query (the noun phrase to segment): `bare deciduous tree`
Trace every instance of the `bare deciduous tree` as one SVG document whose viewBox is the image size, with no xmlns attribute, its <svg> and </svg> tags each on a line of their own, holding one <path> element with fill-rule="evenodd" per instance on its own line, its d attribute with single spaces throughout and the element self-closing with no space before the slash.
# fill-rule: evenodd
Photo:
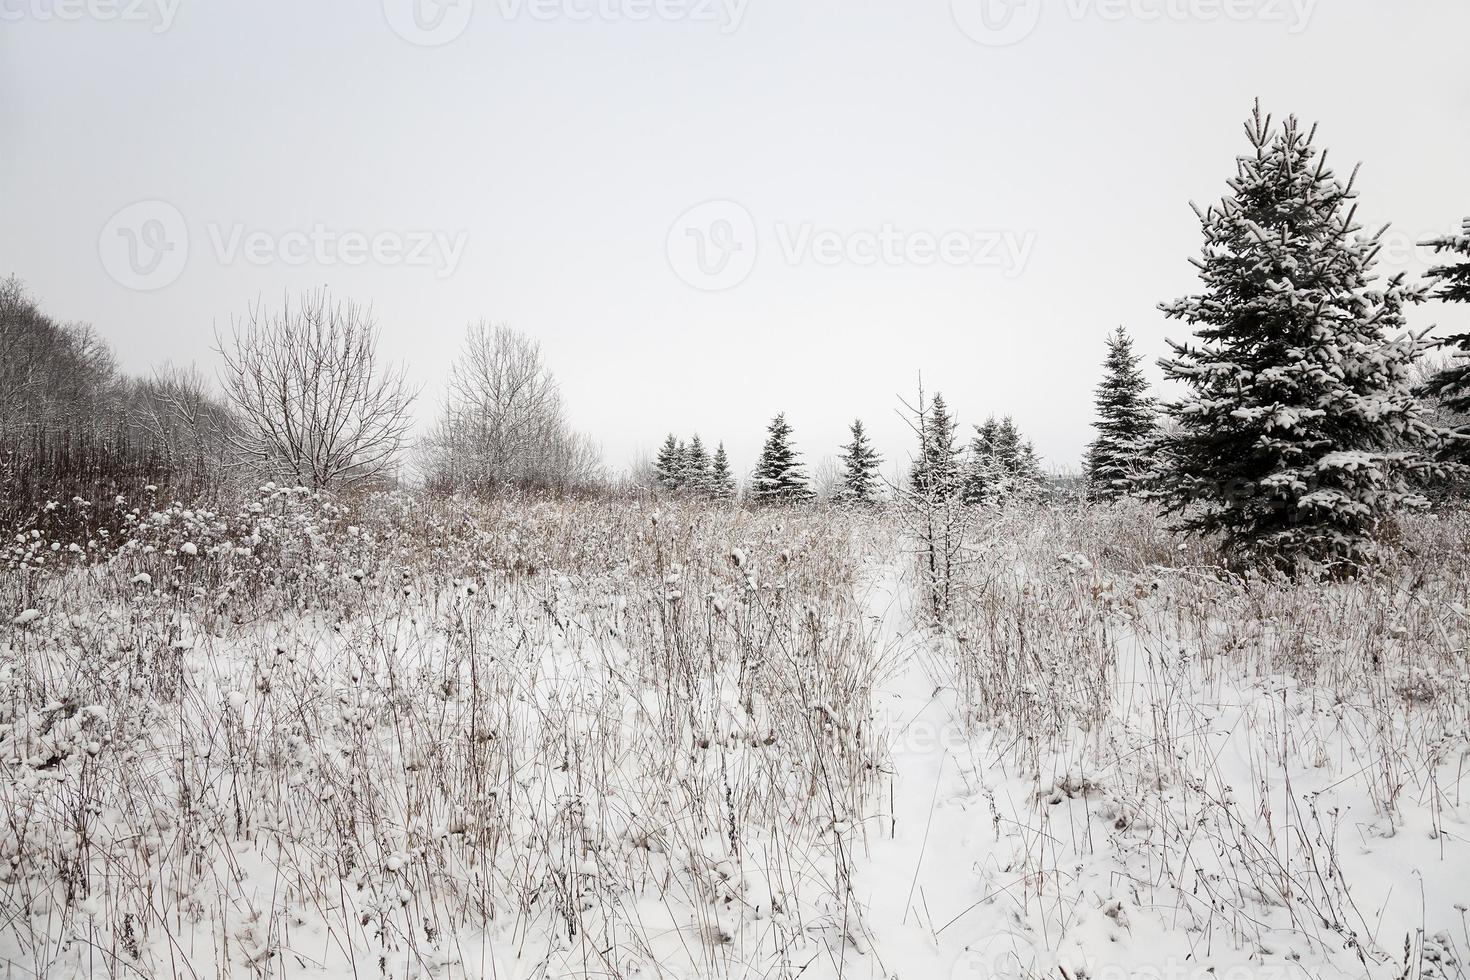
<svg viewBox="0 0 1470 980">
<path fill-rule="evenodd" d="M 812 489 L 818 500 L 830 502 L 836 499 L 842 487 L 842 472 L 835 458 L 830 455 L 825 455 L 812 467 L 810 480 Z"/>
<path fill-rule="evenodd" d="M 539 344 L 503 325 L 492 325 L 482 320 L 469 327 L 464 347 L 450 374 L 444 410 L 429 443 L 426 463 L 430 482 L 456 490 L 492 491 L 504 487 L 569 489 L 601 479 L 600 450 L 588 437 L 570 430 L 557 384 L 543 361 Z"/>
<path fill-rule="evenodd" d="M 116 366 L 112 353 L 89 325 L 59 323 L 41 311 L 14 276 L 0 283 L 0 444 L 8 444 L 28 433 L 63 431 L 78 432 L 115 428 L 120 418 L 113 401 Z"/>
<path fill-rule="evenodd" d="M 128 400 L 133 407 L 135 422 L 149 437 L 150 442 L 173 468 L 218 475 L 228 463 L 235 422 L 229 410 L 216 396 L 208 379 L 195 367 L 183 368 L 167 364 L 154 371 L 152 377 L 135 382 Z"/>
<path fill-rule="evenodd" d="M 378 330 L 370 310 L 351 302 L 337 303 L 324 291 L 305 295 L 296 307 L 288 299 L 278 314 L 257 305 L 218 348 L 224 362 L 220 381 L 240 423 L 230 431 L 230 445 L 243 459 L 280 478 L 315 488 L 350 485 L 385 473 L 395 464 L 411 425 L 410 409 L 417 392 L 408 386 L 402 367 L 379 368 L 376 351 Z"/>
</svg>

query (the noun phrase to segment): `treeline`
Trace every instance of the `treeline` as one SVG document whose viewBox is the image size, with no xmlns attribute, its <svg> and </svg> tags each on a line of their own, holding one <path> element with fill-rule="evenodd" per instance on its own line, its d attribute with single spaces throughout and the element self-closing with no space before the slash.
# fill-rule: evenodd
<svg viewBox="0 0 1470 980">
<path fill-rule="evenodd" d="M 61 496 L 90 499 L 132 492 L 149 485 L 169 485 L 190 496 L 206 493 L 221 465 L 227 413 L 198 373 L 164 366 L 146 378 L 131 378 L 119 371 L 114 355 L 89 326 L 59 322 L 42 311 L 16 278 L 0 282 L 0 522 L 9 527 Z"/>
<path fill-rule="evenodd" d="M 1364 235 L 1356 221 L 1354 176 L 1340 181 L 1295 117 L 1277 125 L 1257 107 L 1245 126 L 1250 146 L 1220 203 L 1201 210 L 1200 292 L 1160 307 L 1195 332 L 1158 363 L 1185 394 L 1167 402 L 1152 395 L 1130 338 L 1121 327 L 1109 337 L 1085 467 L 1087 494 L 1099 502 L 1133 495 L 1152 500 L 1180 531 L 1218 538 L 1227 553 L 1244 561 L 1358 563 L 1396 513 L 1422 508 L 1465 487 L 1470 455 L 1470 334 L 1434 342 L 1407 329 L 1406 311 L 1423 302 L 1470 303 L 1470 230 L 1427 243 L 1443 260 L 1421 284 L 1399 274 L 1380 284 L 1375 273 L 1383 233 Z M 333 490 L 393 482 L 411 472 L 434 492 L 479 494 L 513 491 L 600 492 L 610 485 L 597 444 L 571 427 L 557 383 L 533 340 L 484 321 L 470 326 L 430 432 L 410 439 L 416 391 L 400 367 L 379 362 L 379 329 L 371 309 L 317 292 L 272 308 L 257 304 L 218 338 L 218 386 L 194 370 L 163 367 L 146 378 L 127 377 L 90 327 L 53 321 L 13 278 L 0 286 L 0 519 L 12 525 L 72 495 L 90 499 L 153 487 L 194 498 L 220 493 L 234 482 L 263 480 Z M 771 421 L 756 465 L 739 481 L 723 444 L 668 435 L 648 473 L 633 475 L 634 489 L 761 504 L 797 504 L 819 497 L 854 506 L 889 500 L 921 515 L 927 537 L 974 519 L 964 511 L 1041 497 L 1054 484 L 1012 418 L 992 418 L 962 434 L 944 397 L 923 394 L 908 409 L 917 444 L 906 473 L 884 480 L 881 459 L 858 420 L 832 471 L 809 475 L 784 414 Z"/>
<path fill-rule="evenodd" d="M 810 475 L 793 440 L 793 429 L 783 413 L 768 425 L 762 450 L 741 494 L 722 442 L 711 457 L 697 433 L 687 442 L 669 433 L 653 463 L 651 483 L 664 492 L 724 500 L 740 498 L 756 504 L 802 503 L 820 499 L 836 504 L 875 505 L 896 495 L 945 487 L 970 504 L 1000 503 L 1014 499 L 1037 499 L 1044 495 L 1050 483 L 1031 442 L 1023 438 L 1012 417 L 992 418 L 977 426 L 962 445 L 942 395 L 936 395 L 928 410 L 928 426 L 906 476 L 896 482 L 885 481 L 880 472 L 884 460 L 872 444 L 860 419 L 850 425 L 850 441 L 840 446 L 835 471 L 825 480 Z"/>
<path fill-rule="evenodd" d="M 379 362 L 379 327 L 369 308 L 316 291 L 272 308 L 258 303 L 218 338 L 219 372 L 214 380 L 193 369 L 162 366 L 143 379 L 120 372 L 113 353 L 88 326 L 59 322 L 43 312 L 14 277 L 0 285 L 0 524 L 57 523 L 76 509 L 55 506 L 75 498 L 90 501 L 147 492 L 203 501 L 260 481 L 337 490 L 395 482 L 404 477 L 410 448 L 419 477 L 435 490 L 491 494 L 508 490 L 572 492 L 604 483 L 599 449 L 588 437 L 570 429 L 556 384 L 535 343 L 508 328 L 473 325 L 453 369 L 445 403 L 427 439 L 410 441 L 416 396 L 401 367 Z"/>
</svg>

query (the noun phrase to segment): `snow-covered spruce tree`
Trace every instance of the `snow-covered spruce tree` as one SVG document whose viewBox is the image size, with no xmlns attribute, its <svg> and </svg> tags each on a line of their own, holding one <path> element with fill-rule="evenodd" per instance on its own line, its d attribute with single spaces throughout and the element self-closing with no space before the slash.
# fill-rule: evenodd
<svg viewBox="0 0 1470 980">
<path fill-rule="evenodd" d="M 910 482 L 913 490 L 919 493 L 928 493 L 931 489 L 947 496 L 956 493 L 960 487 L 959 451 L 955 443 L 956 422 L 950 414 L 941 393 L 936 393 L 928 407 L 925 423 L 921 430 L 919 451 L 911 467 Z"/>
<path fill-rule="evenodd" d="M 690 441 L 686 449 L 683 460 L 683 485 L 685 489 L 698 494 L 705 494 L 709 491 L 711 461 L 700 437 L 696 433 Z"/>
<path fill-rule="evenodd" d="M 1148 383 L 1140 368 L 1142 356 L 1134 353 L 1132 340 L 1121 325 L 1108 339 L 1103 378 L 1096 390 L 1097 417 L 1094 423 L 1097 435 L 1088 448 L 1085 463 L 1089 495 L 1096 499 L 1115 499 L 1130 492 L 1147 456 L 1147 449 L 1156 432 L 1155 403 L 1148 395 Z"/>
<path fill-rule="evenodd" d="M 1228 197 L 1199 214 L 1206 242 L 1198 267 L 1205 290 L 1161 307 L 1166 314 L 1196 327 L 1197 343 L 1171 344 L 1175 356 L 1160 361 L 1167 377 L 1190 387 L 1185 397 L 1167 407 L 1174 426 L 1153 491 L 1184 532 L 1221 536 L 1228 555 L 1294 567 L 1297 559 L 1356 561 L 1379 522 L 1397 510 L 1422 506 L 1425 500 L 1406 486 L 1406 477 L 1431 465 L 1418 449 L 1435 435 L 1406 379 L 1423 340 L 1405 334 L 1404 307 L 1423 298 L 1399 275 L 1375 289 L 1373 270 L 1380 238 L 1356 235 L 1353 180 L 1341 183 L 1293 116 L 1277 129 L 1257 105 L 1245 127 L 1253 152 L 1239 159 Z"/>
<path fill-rule="evenodd" d="M 734 477 L 725 448 L 721 442 L 714 453 L 711 464 L 709 483 L 709 492 L 711 497 L 718 500 L 733 500 L 736 495 L 736 489 Z"/>
<path fill-rule="evenodd" d="M 1420 394 L 1434 400 L 1447 411 L 1459 416 L 1470 415 L 1470 333 L 1448 337 L 1441 344 L 1450 351 L 1450 362 L 1422 386 Z M 1438 266 L 1430 270 L 1428 277 L 1435 285 L 1433 298 L 1446 302 L 1470 303 L 1470 219 L 1466 219 L 1463 234 L 1449 236 L 1424 243 L 1438 254 L 1448 253 L 1462 257 L 1460 261 Z M 1470 463 L 1470 425 L 1456 426 L 1447 444 L 1445 455 L 1456 462 Z"/>
<path fill-rule="evenodd" d="M 999 423 L 996 447 L 996 455 L 1005 479 L 1003 499 L 1035 499 L 1041 495 L 1045 478 L 1033 445 L 1029 440 L 1023 439 L 1012 417 L 1007 416 Z"/>
<path fill-rule="evenodd" d="M 1465 218 L 1463 224 L 1462 234 L 1450 235 L 1424 243 L 1438 254 L 1448 253 L 1461 257 L 1459 261 L 1451 262 L 1431 269 L 1426 275 L 1434 284 L 1433 298 L 1447 302 L 1470 303 L 1470 218 Z"/>
<path fill-rule="evenodd" d="M 983 426 L 977 426 L 971 445 L 963 485 L 963 497 L 967 504 L 1000 504 L 1016 499 L 1034 499 L 1040 495 L 1044 485 L 1044 476 L 1032 444 L 1022 438 L 1012 418 L 1008 417 L 998 421 L 992 417 Z"/>
<path fill-rule="evenodd" d="M 683 485 L 685 464 L 684 459 L 684 446 L 670 433 L 660 449 L 655 462 L 655 473 L 660 488 L 671 492 L 680 489 Z"/>
<path fill-rule="evenodd" d="M 862 505 L 872 504 L 878 499 L 879 491 L 881 457 L 874 449 L 860 420 L 855 420 L 850 427 L 852 441 L 842 447 L 838 458 L 842 465 L 841 482 L 836 499 L 841 502 Z"/>
<path fill-rule="evenodd" d="M 962 488 L 963 501 L 968 504 L 983 504 L 989 500 L 1000 482 L 1003 475 L 999 468 L 995 450 L 999 432 L 999 424 L 992 416 L 982 425 L 976 426 L 971 440 Z"/>
<path fill-rule="evenodd" d="M 1045 494 L 1047 479 L 1041 465 L 1040 459 L 1031 440 L 1022 440 L 1017 432 L 1015 437 L 1017 446 L 1013 476 L 1013 496 L 1023 499 L 1037 499 Z M 1014 422 L 1007 418 L 1006 422 L 1015 433 Z"/>
<path fill-rule="evenodd" d="M 761 503 L 805 501 L 811 497 L 811 491 L 798 454 L 790 443 L 791 427 L 781 413 L 769 424 L 767 437 L 753 477 L 750 491 L 752 499 Z"/>
</svg>

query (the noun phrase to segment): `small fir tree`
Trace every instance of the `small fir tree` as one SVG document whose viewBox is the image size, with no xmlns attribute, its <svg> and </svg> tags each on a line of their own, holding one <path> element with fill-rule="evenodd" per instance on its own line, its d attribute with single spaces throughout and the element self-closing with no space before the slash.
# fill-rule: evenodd
<svg viewBox="0 0 1470 980">
<path fill-rule="evenodd" d="M 733 472 L 722 442 L 718 446 L 712 459 L 710 475 L 709 492 L 714 499 L 721 500 L 733 500 L 737 494 Z"/>
<path fill-rule="evenodd" d="M 1013 496 L 1023 499 L 1039 499 L 1044 495 L 1046 488 L 1046 477 L 1033 444 L 1030 440 L 1020 440 L 1018 435 L 1017 463 L 1014 471 Z"/>
<path fill-rule="evenodd" d="M 1115 499 L 1130 492 L 1134 486 L 1157 428 L 1154 400 L 1147 396 L 1148 384 L 1140 368 L 1142 357 L 1134 353 L 1132 340 L 1121 326 L 1108 339 L 1103 378 L 1096 391 L 1097 418 L 1094 425 L 1098 435 L 1088 448 L 1085 463 L 1089 494 L 1096 499 Z"/>
<path fill-rule="evenodd" d="M 699 435 L 695 434 L 689 442 L 683 458 L 683 487 L 695 493 L 705 494 L 709 491 L 711 461 Z"/>
<path fill-rule="evenodd" d="M 867 437 L 862 422 L 855 419 L 850 428 L 852 441 L 842 447 L 838 458 L 842 465 L 841 479 L 836 499 L 842 502 L 863 505 L 873 504 L 879 497 L 879 470 L 882 460 Z"/>
<path fill-rule="evenodd" d="M 996 445 L 999 433 L 999 425 L 992 416 L 982 425 L 976 426 L 971 440 L 962 493 L 964 501 L 969 504 L 980 504 L 988 502 L 994 495 L 1003 475 L 1000 470 L 996 455 Z"/>
<path fill-rule="evenodd" d="M 684 477 L 684 461 L 682 444 L 678 442 L 673 434 L 669 434 L 660 449 L 655 462 L 655 475 L 660 489 L 671 492 L 682 488 Z"/>
<path fill-rule="evenodd" d="M 770 423 L 766 440 L 752 480 L 750 494 L 755 501 L 763 503 L 804 501 L 810 498 L 811 492 L 799 456 L 790 443 L 791 427 L 781 413 Z"/>
<path fill-rule="evenodd" d="M 959 454 L 955 442 L 956 423 L 950 414 L 941 393 L 936 393 L 922 422 L 919 452 L 911 468 L 910 481 L 913 491 L 922 494 L 934 492 L 942 496 L 949 496 L 959 491 Z"/>
<path fill-rule="evenodd" d="M 1041 495 L 1045 480 L 1038 458 L 1031 443 L 1023 439 L 1013 419 L 1008 417 L 998 421 L 992 417 L 983 426 L 977 426 L 972 441 L 963 487 L 964 502 L 975 504 L 1001 504 L 1017 499 L 1032 499 Z"/>
</svg>

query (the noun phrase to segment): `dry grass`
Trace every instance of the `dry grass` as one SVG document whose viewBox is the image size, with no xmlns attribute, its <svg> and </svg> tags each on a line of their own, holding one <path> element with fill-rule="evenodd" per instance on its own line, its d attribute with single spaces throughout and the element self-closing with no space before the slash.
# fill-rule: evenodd
<svg viewBox="0 0 1470 980">
<path fill-rule="evenodd" d="M 0 746 L 4 759 L 0 925 L 9 957 L 41 975 L 83 970 L 100 975 L 289 975 L 323 965 L 364 975 L 412 975 L 456 964 L 476 975 L 559 974 L 574 962 L 613 976 L 653 975 L 678 963 L 703 975 L 741 974 L 746 963 L 793 970 L 815 955 L 813 936 L 846 930 L 847 834 L 879 780 L 872 730 L 864 725 L 876 665 L 870 628 L 854 604 L 857 566 L 849 523 L 817 515 L 587 503 L 430 504 L 404 497 L 371 501 L 355 510 L 279 491 L 231 518 L 173 508 L 116 515 L 133 540 L 105 562 L 42 546 L 50 561 L 11 582 L 6 602 L 44 615 L 7 631 L 0 685 Z"/>
<path fill-rule="evenodd" d="M 1414 520 L 1371 572 L 1347 581 L 1233 576 L 1211 567 L 1209 552 L 1169 539 L 1143 509 L 1015 509 L 985 526 L 976 542 L 951 627 L 934 645 L 933 669 L 952 683 L 971 742 L 970 764 L 977 793 L 1036 799 L 1036 806 L 996 817 L 1028 922 L 1059 949 L 1078 931 L 1078 907 L 1103 909 L 1115 939 L 1150 916 L 1175 935 L 1179 961 L 1196 963 L 1227 950 L 1255 964 L 1290 963 L 1304 975 L 1464 976 L 1464 900 L 1454 868 L 1466 860 L 1470 682 L 1466 651 L 1470 625 L 1470 521 L 1464 514 Z M 1390 855 L 1391 871 L 1418 874 L 1420 888 L 1368 905 L 1377 854 Z"/>
<path fill-rule="evenodd" d="M 869 615 L 865 584 L 908 561 L 895 520 L 810 509 L 753 512 L 680 502 L 462 502 L 386 494 L 344 503 L 269 487 L 240 511 L 221 515 L 174 505 L 76 502 L 78 541 L 23 532 L 2 555 L 0 645 L 0 948 L 11 976 L 782 977 L 913 975 L 890 944 L 911 929 L 941 958 L 990 928 L 982 914 L 998 909 L 1034 951 L 1003 976 L 1106 977 L 1110 955 L 1156 963 L 1292 965 L 1307 974 L 1461 978 L 1466 939 L 1454 873 L 1464 863 L 1470 521 L 1459 515 L 1411 522 L 1372 574 L 1341 582 L 1227 576 L 1201 546 L 1182 547 L 1139 508 L 1019 507 L 967 524 L 947 628 L 913 633 Z M 939 748 L 961 759 L 960 832 L 991 840 L 972 865 L 957 861 L 920 826 L 931 859 L 889 884 L 925 904 L 921 870 L 958 881 L 962 908 L 875 923 L 854 883 L 891 833 L 893 794 L 920 792 L 897 771 L 906 732 L 887 727 L 875 705 L 911 649 L 938 685 L 960 732 Z M 1422 885 L 1383 897 L 1377 879 L 1412 870 Z"/>
</svg>

